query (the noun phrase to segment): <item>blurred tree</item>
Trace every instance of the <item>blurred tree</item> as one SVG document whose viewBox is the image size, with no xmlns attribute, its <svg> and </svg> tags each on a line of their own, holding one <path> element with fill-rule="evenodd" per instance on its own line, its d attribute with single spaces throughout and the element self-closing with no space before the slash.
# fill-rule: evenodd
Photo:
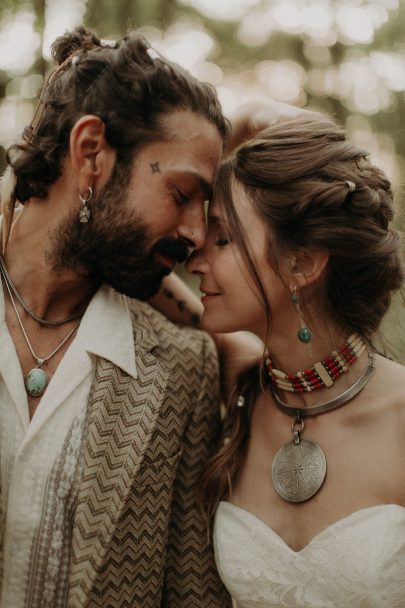
<svg viewBox="0 0 405 608">
<path fill-rule="evenodd" d="M 321 3 L 316 0 L 250 0 L 216 3 L 212 0 L 114 0 L 73 0 L 85 6 L 77 15 L 84 15 L 84 23 L 93 28 L 103 37 L 120 37 L 128 28 L 139 27 L 153 28 L 163 37 L 181 22 L 186 26 L 176 34 L 184 37 L 187 28 L 206 32 L 213 44 L 206 59 L 222 69 L 223 79 L 212 83 L 223 89 L 227 78 L 239 79 L 242 84 L 238 101 L 249 91 L 257 94 L 257 68 L 263 67 L 261 93 L 300 105 L 311 105 L 329 112 L 340 119 L 351 132 L 360 131 L 361 143 L 373 150 L 385 150 L 392 143 L 390 175 L 402 201 L 401 178 L 405 164 L 405 131 L 403 124 L 405 105 L 405 76 L 388 79 L 390 70 L 405 73 L 404 27 L 405 19 L 405 0 L 381 0 L 378 4 L 373 0 L 339 2 L 335 0 L 327 0 Z M 42 37 L 53 7 L 54 13 L 61 10 L 61 0 L 2 0 L 0 11 L 0 143 L 4 146 L 9 143 L 13 126 L 10 114 L 10 103 L 33 102 L 32 84 L 39 81 L 32 78 L 28 87 L 26 76 L 44 74 L 47 62 L 42 53 L 42 41 L 31 54 L 33 60 L 27 69 L 3 67 L 2 54 L 18 54 L 24 42 L 15 34 L 15 39 L 4 45 L 12 17 L 18 22 L 24 11 L 33 13 L 32 28 Z M 298 94 L 293 98 L 280 95 L 279 87 L 275 86 L 270 71 L 286 60 L 304 73 Z M 369 79 L 375 79 L 374 88 L 362 90 L 363 103 L 359 104 L 356 82 L 356 65 L 363 73 L 368 70 Z M 349 29 L 353 18 L 358 29 L 364 28 L 368 20 L 372 27 L 372 35 L 362 39 L 345 35 L 344 26 Z M 24 125 L 20 123 L 27 110 L 14 117 L 16 135 Z M 308 15 L 303 27 L 297 27 L 297 13 Z M 376 66 L 378 53 L 381 65 L 385 59 L 386 68 Z M 269 77 L 268 87 L 263 85 L 267 68 Z M 225 6 L 219 19 L 220 4 Z M 166 48 L 164 40 L 162 46 L 164 53 Z M 0 169 L 4 166 L 0 157 Z"/>
<path fill-rule="evenodd" d="M 302 106 L 307 105 L 329 112 L 345 124 L 350 136 L 370 152 L 391 177 L 400 206 L 405 207 L 402 184 L 405 167 L 405 47 L 404 39 L 405 0 L 204 0 L 70 0 L 69 5 L 60 0 L 2 0 L 0 10 L 0 171 L 4 166 L 4 149 L 15 139 L 30 119 L 37 89 L 46 70 L 49 52 L 43 52 L 43 42 L 46 32 L 53 38 L 82 21 L 104 38 L 117 38 L 133 27 L 141 27 L 154 46 L 189 69 L 197 76 L 217 86 L 225 111 L 230 112 L 236 105 L 253 97 L 268 96 Z M 397 335 L 398 320 L 396 316 L 388 330 Z M 398 216 L 398 224 L 405 230 L 405 213 Z M 24 63 L 18 66 L 15 60 L 24 51 Z M 405 336 L 400 347 L 405 363 Z M 398 310 L 403 309 L 403 302 L 398 302 Z M 70 9 L 70 20 L 65 17 Z"/>
</svg>

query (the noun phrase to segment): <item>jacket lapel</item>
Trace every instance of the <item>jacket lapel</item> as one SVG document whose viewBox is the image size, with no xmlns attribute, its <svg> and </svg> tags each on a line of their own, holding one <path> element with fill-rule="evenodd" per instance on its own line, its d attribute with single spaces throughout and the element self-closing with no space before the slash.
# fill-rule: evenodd
<svg viewBox="0 0 405 608">
<path fill-rule="evenodd" d="M 97 360 L 95 378 L 89 399 L 87 421 L 84 438 L 83 473 L 81 479 L 73 528 L 72 556 L 69 592 L 69 607 L 80 608 L 86 606 L 86 599 L 92 587 L 102 563 L 121 513 L 155 426 L 161 404 L 165 393 L 170 371 L 160 363 L 151 350 L 157 345 L 157 338 L 145 317 L 134 319 L 135 352 L 138 377 L 133 378 L 105 359 Z"/>
</svg>

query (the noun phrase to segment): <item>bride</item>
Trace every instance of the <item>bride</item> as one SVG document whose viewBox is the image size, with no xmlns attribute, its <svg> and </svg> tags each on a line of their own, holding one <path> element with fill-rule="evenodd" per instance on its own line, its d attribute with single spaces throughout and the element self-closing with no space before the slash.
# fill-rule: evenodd
<svg viewBox="0 0 405 608">
<path fill-rule="evenodd" d="M 203 298 L 202 327 L 215 336 L 223 366 L 226 407 L 223 445 L 206 469 L 202 491 L 205 510 L 212 519 L 217 566 L 223 581 L 240 608 L 351 608 L 405 608 L 405 368 L 375 352 L 372 342 L 394 293 L 403 283 L 399 236 L 391 226 L 393 207 L 390 185 L 384 174 L 370 163 L 366 153 L 348 142 L 341 128 L 326 116 L 304 113 L 271 126 L 240 146 L 221 166 L 209 214 L 207 239 L 204 249 L 191 255 L 187 269 L 200 277 Z M 245 329 L 259 337 L 264 346 L 260 362 L 245 371 L 237 337 L 222 335 Z"/>
</svg>

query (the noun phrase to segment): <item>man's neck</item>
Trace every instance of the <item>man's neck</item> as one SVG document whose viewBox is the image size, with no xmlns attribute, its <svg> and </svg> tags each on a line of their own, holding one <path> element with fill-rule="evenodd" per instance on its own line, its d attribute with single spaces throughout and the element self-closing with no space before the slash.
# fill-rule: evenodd
<svg viewBox="0 0 405 608">
<path fill-rule="evenodd" d="M 47 220 L 44 216 L 42 219 L 33 207 L 28 206 L 22 210 L 17 212 L 5 254 L 4 259 L 7 270 L 20 296 L 35 313 L 39 317 L 49 319 L 60 319 L 84 311 L 99 286 L 85 277 L 72 270 L 54 269 L 47 253 L 50 247 L 50 237 L 55 223 Z"/>
</svg>

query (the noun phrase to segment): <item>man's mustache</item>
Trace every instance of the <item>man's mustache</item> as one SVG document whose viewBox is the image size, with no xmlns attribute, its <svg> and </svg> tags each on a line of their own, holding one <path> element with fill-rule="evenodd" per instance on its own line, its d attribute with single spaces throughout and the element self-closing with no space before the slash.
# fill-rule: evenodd
<svg viewBox="0 0 405 608">
<path fill-rule="evenodd" d="M 163 237 L 157 241 L 151 251 L 152 255 L 156 254 L 158 253 L 170 258 L 177 263 L 181 263 L 185 261 L 188 257 L 190 248 L 190 243 L 186 239 L 167 236 L 168 237 Z"/>
</svg>

